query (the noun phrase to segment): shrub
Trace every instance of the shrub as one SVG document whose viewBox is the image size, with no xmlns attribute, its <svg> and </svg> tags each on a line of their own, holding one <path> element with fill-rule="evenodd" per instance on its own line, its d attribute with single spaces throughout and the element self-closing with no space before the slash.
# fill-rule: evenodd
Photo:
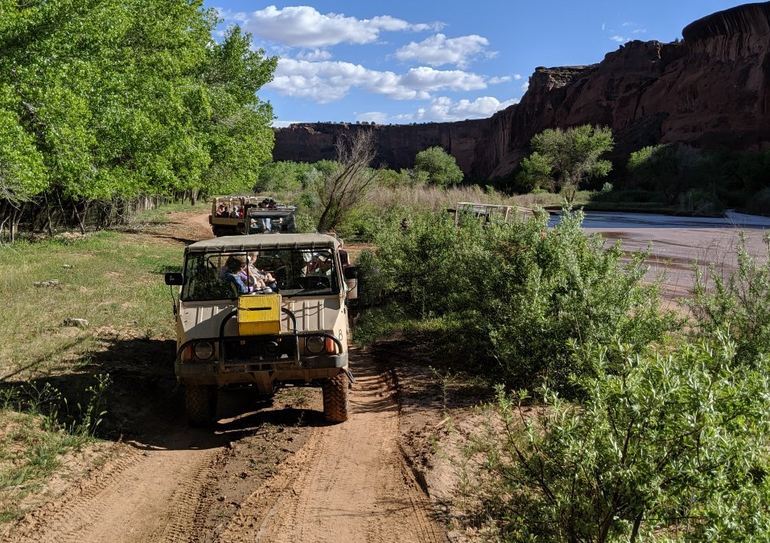
<svg viewBox="0 0 770 543">
<path fill-rule="evenodd" d="M 479 442 L 476 451 L 483 453 L 486 485 L 474 493 L 481 496 L 482 515 L 493 520 L 503 541 L 663 541 L 735 541 L 764 540 L 770 532 L 770 480 L 768 473 L 767 441 L 770 388 L 766 361 L 762 370 L 737 365 L 735 346 L 723 335 L 706 342 L 683 346 L 671 354 L 628 356 L 621 372 L 607 359 L 602 349 L 586 351 L 597 373 L 585 383 L 586 399 L 580 406 L 566 403 L 553 393 L 546 392 L 547 404 L 529 417 L 522 406 L 525 395 L 511 397 L 500 391 L 498 403 L 505 429 L 493 428 Z"/>
<path fill-rule="evenodd" d="M 670 324 L 668 317 L 658 314 L 656 289 L 641 283 L 645 270 L 641 257 L 623 265 L 619 245 L 606 251 L 599 236 L 585 236 L 581 228 L 582 214 L 566 212 L 560 224 L 549 231 L 545 214 L 533 219 L 513 223 L 484 225 L 470 217 L 464 217 L 458 229 L 449 218 L 428 214 L 415 218 L 406 232 L 394 226 L 384 229 L 376 239 L 378 249 L 373 267 L 378 270 L 378 281 L 384 293 L 414 318 L 451 316 L 458 326 L 455 336 L 457 355 L 473 362 L 484 362 L 483 370 L 488 376 L 507 383 L 534 388 L 538 383 L 549 382 L 562 391 L 571 390 L 573 377 L 591 369 L 575 361 L 574 353 L 582 345 L 594 341 L 613 350 L 620 337 L 635 350 L 660 339 Z"/>
<path fill-rule="evenodd" d="M 701 189 L 689 189 L 688 191 L 679 195 L 679 210 L 698 214 L 705 213 L 715 213 L 721 211 L 724 207 L 715 192 Z"/>
<path fill-rule="evenodd" d="M 736 360 L 744 364 L 756 365 L 764 357 L 770 357 L 770 259 L 759 262 L 748 253 L 745 244 L 745 240 L 741 239 L 736 255 L 738 266 L 735 272 L 725 277 L 718 269 L 712 267 L 705 273 L 698 271 L 692 298 L 689 303 L 691 309 L 696 318 L 693 334 L 697 338 L 707 338 L 722 334 L 730 336 L 736 344 Z M 767 253 L 770 257 L 770 238 L 767 238 Z"/>
<path fill-rule="evenodd" d="M 747 211 L 754 213 L 766 214 L 770 214 L 770 188 L 765 188 L 757 193 L 751 198 L 747 200 Z"/>
</svg>

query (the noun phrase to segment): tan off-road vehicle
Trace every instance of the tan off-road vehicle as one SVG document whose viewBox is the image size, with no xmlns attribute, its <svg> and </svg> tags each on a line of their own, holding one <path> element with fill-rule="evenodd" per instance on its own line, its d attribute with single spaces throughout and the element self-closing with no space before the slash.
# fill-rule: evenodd
<svg viewBox="0 0 770 543">
<path fill-rule="evenodd" d="M 256 195 L 250 196 L 221 196 L 213 199 L 209 220 L 214 236 L 220 236 L 257 233 L 284 233 L 296 231 L 295 220 L 296 207 L 277 203 L 272 198 Z"/>
<path fill-rule="evenodd" d="M 166 273 L 166 284 L 181 286 L 180 296 L 175 302 L 177 340 L 176 375 L 185 388 L 188 420 L 195 425 L 207 424 L 215 419 L 218 394 L 234 386 L 251 385 L 260 396 L 268 397 L 283 385 L 323 387 L 324 416 L 331 422 L 344 422 L 348 415 L 348 387 L 352 379 L 348 366 L 348 302 L 357 291 L 357 269 L 350 266 L 337 238 L 321 234 L 259 234 L 222 237 L 198 242 L 186 247 L 183 273 Z"/>
</svg>

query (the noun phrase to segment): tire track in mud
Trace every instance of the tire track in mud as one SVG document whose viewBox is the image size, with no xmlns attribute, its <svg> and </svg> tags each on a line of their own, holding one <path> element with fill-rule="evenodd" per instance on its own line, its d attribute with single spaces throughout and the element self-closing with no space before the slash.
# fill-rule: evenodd
<svg viewBox="0 0 770 543">
<path fill-rule="evenodd" d="M 436 543 L 446 541 L 445 531 L 433 517 L 430 500 L 422 491 L 404 461 L 399 445 L 399 411 L 394 380 L 390 374 L 378 370 L 372 361 L 359 355 L 351 362 L 357 378 L 351 397 L 351 417 L 346 423 L 318 428 L 300 451 L 284 464 L 280 472 L 248 498 L 223 532 L 220 541 L 224 543 L 263 542 L 287 543 L 299 541 L 316 542 L 364 541 L 375 543 L 392 542 Z"/>
</svg>

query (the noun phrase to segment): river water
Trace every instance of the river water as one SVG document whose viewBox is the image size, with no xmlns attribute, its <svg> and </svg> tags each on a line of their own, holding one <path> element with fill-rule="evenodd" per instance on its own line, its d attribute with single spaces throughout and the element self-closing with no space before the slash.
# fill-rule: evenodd
<svg viewBox="0 0 770 543">
<path fill-rule="evenodd" d="M 696 267 L 703 269 L 710 268 L 724 275 L 734 272 L 737 266 L 736 252 L 742 242 L 749 254 L 761 262 L 768 259 L 767 237 L 770 232 L 770 218 L 743 214 L 730 211 L 722 218 L 683 217 L 658 214 L 611 212 L 585 212 L 584 229 L 590 233 L 597 233 L 605 237 L 607 245 L 620 242 L 624 252 L 648 252 L 648 280 L 661 280 L 663 296 L 675 303 L 690 294 L 693 285 Z M 554 213 L 550 220 L 551 226 L 559 222 L 559 215 Z"/>
<path fill-rule="evenodd" d="M 770 217 L 744 214 L 729 210 L 724 217 L 697 217 L 675 216 L 661 214 L 587 211 L 583 225 L 586 229 L 617 230 L 644 228 L 682 228 L 687 229 L 694 228 L 698 229 L 713 228 L 766 229 L 770 228 Z M 560 215 L 555 213 L 551 215 L 549 225 L 553 226 L 559 221 Z"/>
</svg>

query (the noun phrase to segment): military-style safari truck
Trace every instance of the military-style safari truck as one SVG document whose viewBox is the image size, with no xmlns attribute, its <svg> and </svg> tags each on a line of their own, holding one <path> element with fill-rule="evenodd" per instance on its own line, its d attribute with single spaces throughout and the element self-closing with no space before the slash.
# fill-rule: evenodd
<svg viewBox="0 0 770 543">
<path fill-rule="evenodd" d="M 251 385 L 259 395 L 270 396 L 281 386 L 320 386 L 323 391 L 324 416 L 331 422 L 342 422 L 348 418 L 348 387 L 353 378 L 348 368 L 348 301 L 356 293 L 357 269 L 346 265 L 347 259 L 336 237 L 320 234 L 259 234 L 223 237 L 197 242 L 186 247 L 183 273 L 166 273 L 166 284 L 181 286 L 179 298 L 175 302 L 177 345 L 175 368 L 177 378 L 185 386 L 186 410 L 191 425 L 205 425 L 215 420 L 218 395 L 234 385 Z"/>
<path fill-rule="evenodd" d="M 295 207 L 276 203 L 272 198 L 259 196 L 222 196 L 214 199 L 209 219 L 214 235 L 221 236 L 255 233 L 288 232 L 295 232 Z"/>
</svg>

